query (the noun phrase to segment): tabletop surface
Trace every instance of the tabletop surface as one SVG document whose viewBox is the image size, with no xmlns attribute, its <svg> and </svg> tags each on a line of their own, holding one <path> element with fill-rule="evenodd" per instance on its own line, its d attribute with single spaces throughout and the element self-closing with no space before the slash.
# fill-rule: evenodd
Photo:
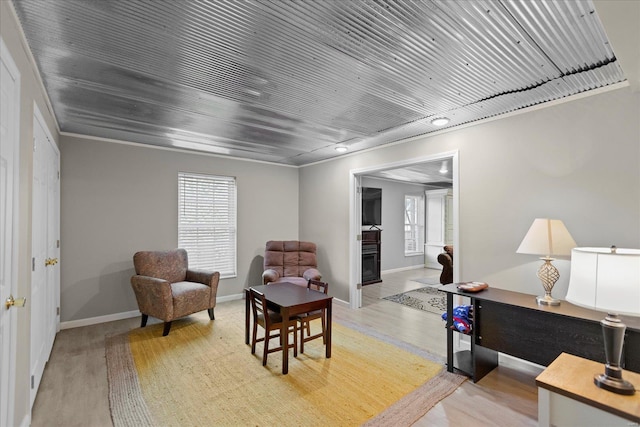
<svg viewBox="0 0 640 427">
<path fill-rule="evenodd" d="M 439 290 L 457 295 L 504 304 L 515 305 L 528 309 L 546 312 L 559 315 L 568 316 L 591 320 L 591 321 L 598 322 L 605 318 L 607 313 L 575 305 L 563 300 L 559 306 L 538 305 L 536 301 L 535 295 L 526 294 L 518 292 L 492 287 L 476 292 L 469 292 L 461 290 L 457 288 L 457 283 L 452 283 L 440 287 Z M 640 317 L 626 316 L 620 316 L 628 328 L 633 330 L 640 331 Z"/>
<path fill-rule="evenodd" d="M 280 282 L 267 285 L 252 286 L 250 287 L 264 294 L 267 300 L 280 306 L 286 307 L 304 303 L 330 300 L 333 298 L 321 292 L 287 282 Z"/>
<path fill-rule="evenodd" d="M 598 388 L 594 383 L 594 375 L 604 373 L 604 364 L 565 353 L 563 353 L 536 378 L 536 384 L 540 387 L 579 401 L 636 422 L 640 422 L 640 374 L 624 370 L 622 375 L 624 379 L 632 383 L 636 389 L 636 394 L 631 396 L 617 394 Z"/>
</svg>

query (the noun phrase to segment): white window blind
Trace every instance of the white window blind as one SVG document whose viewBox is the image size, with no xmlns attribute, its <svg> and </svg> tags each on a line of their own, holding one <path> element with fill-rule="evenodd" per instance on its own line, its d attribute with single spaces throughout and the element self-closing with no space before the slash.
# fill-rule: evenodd
<svg viewBox="0 0 640 427">
<path fill-rule="evenodd" d="M 217 176 L 188 173 L 179 173 L 178 178 L 179 195 L 178 246 L 187 250 L 190 268 L 211 270 L 220 272 L 222 278 L 236 277 L 237 239 L 237 208 L 236 181 L 234 177 Z"/>
<path fill-rule="evenodd" d="M 405 195 L 405 222 L 404 226 L 405 230 L 405 255 L 415 255 L 424 253 L 424 200 L 422 196 Z"/>
</svg>

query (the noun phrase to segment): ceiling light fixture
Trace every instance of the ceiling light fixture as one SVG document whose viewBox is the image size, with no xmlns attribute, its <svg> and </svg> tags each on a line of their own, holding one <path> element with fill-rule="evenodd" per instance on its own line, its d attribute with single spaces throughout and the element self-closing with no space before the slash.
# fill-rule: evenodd
<svg viewBox="0 0 640 427">
<path fill-rule="evenodd" d="M 431 121 L 431 125 L 432 124 L 435 126 L 443 126 L 449 123 L 450 120 L 448 118 L 444 117 L 439 117 L 441 118 L 436 118 Z"/>
<path fill-rule="evenodd" d="M 447 162 L 445 159 L 442 163 L 441 167 L 439 171 L 439 173 L 444 174 L 448 172 L 448 169 Z"/>
<path fill-rule="evenodd" d="M 349 149 L 345 146 L 337 146 L 336 145 L 335 150 L 338 152 L 342 153 L 347 151 Z"/>
</svg>

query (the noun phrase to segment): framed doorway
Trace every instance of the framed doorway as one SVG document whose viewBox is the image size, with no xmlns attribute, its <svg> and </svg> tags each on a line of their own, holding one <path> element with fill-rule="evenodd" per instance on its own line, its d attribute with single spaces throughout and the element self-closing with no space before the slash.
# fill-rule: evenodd
<svg viewBox="0 0 640 427">
<path fill-rule="evenodd" d="M 350 211 L 349 215 L 350 227 L 350 237 L 349 252 L 350 256 L 349 269 L 349 282 L 350 308 L 360 308 L 362 304 L 362 221 L 361 217 L 362 201 L 361 183 L 364 176 L 376 172 L 401 168 L 426 163 L 450 160 L 452 165 L 453 215 L 453 237 L 454 247 L 459 247 L 459 169 L 458 150 L 417 158 L 413 158 L 391 163 L 383 164 L 350 170 L 349 177 L 350 199 Z M 459 268 L 460 262 L 455 262 L 454 267 L 454 282 L 459 276 Z M 461 255 L 459 250 L 456 257 L 458 261 Z"/>
</svg>

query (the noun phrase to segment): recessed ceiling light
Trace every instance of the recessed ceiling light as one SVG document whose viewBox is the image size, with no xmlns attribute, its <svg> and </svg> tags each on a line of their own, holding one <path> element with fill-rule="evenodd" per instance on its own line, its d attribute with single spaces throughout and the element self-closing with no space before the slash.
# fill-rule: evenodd
<svg viewBox="0 0 640 427">
<path fill-rule="evenodd" d="M 343 153 L 341 152 L 345 152 L 349 149 L 345 146 L 336 146 L 335 149 L 338 152 Z"/>
<path fill-rule="evenodd" d="M 449 123 L 450 120 L 448 118 L 444 117 L 440 117 L 432 120 L 431 123 L 436 126 L 443 126 Z"/>
</svg>

